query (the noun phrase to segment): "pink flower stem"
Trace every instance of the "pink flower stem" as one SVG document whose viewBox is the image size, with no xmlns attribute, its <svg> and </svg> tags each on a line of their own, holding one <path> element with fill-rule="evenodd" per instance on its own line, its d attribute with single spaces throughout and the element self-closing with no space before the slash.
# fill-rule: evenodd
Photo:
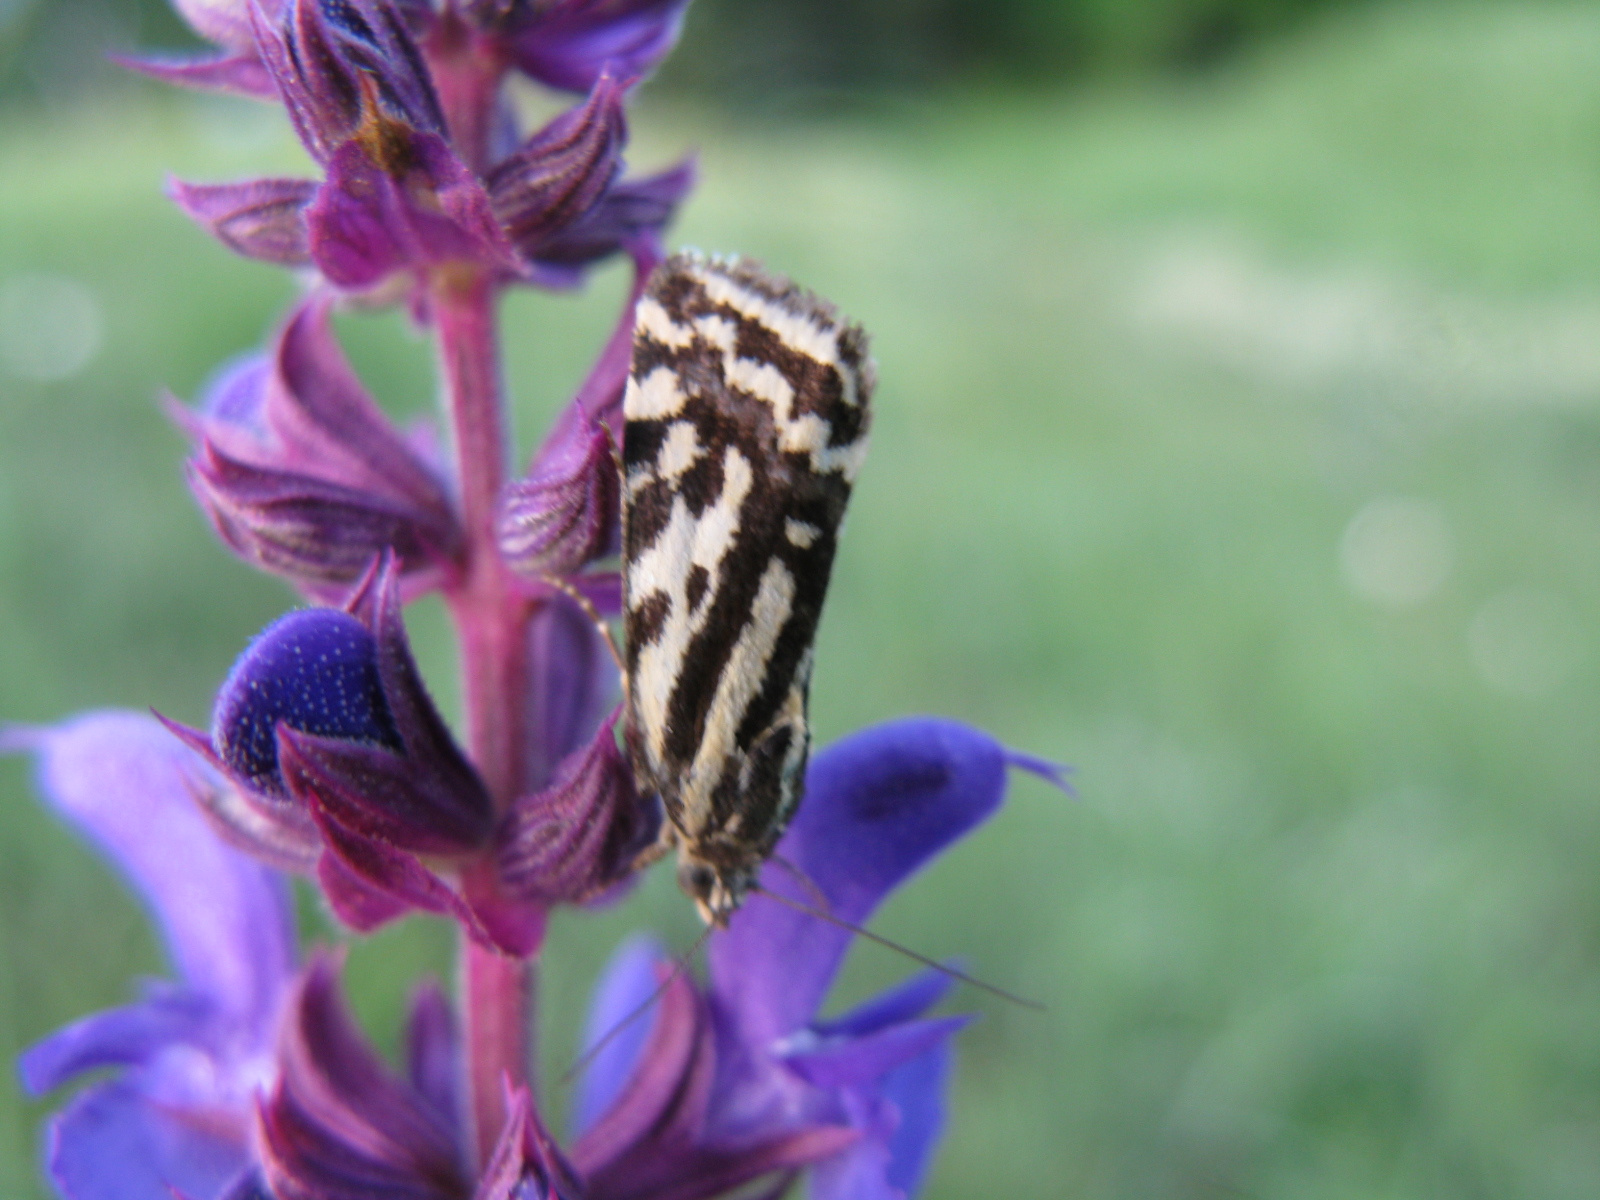
<svg viewBox="0 0 1600 1200">
<path fill-rule="evenodd" d="M 432 292 L 434 321 L 448 413 L 453 434 L 466 545 L 464 570 L 445 595 L 459 636 L 468 749 L 499 811 L 503 811 L 525 788 L 528 703 L 526 609 L 499 554 L 495 536 L 496 505 L 510 457 L 496 322 L 497 286 L 484 270 L 462 268 L 438 274 Z M 462 934 L 461 987 L 465 1025 L 469 1116 L 480 1163 L 486 1161 L 502 1130 L 506 1114 L 504 1083 L 526 1084 L 531 1063 L 532 965 L 481 946 Z"/>
</svg>

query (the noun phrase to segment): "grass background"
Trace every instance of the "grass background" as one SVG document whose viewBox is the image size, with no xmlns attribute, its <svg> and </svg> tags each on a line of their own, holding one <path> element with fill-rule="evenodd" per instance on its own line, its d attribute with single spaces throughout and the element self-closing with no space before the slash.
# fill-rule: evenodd
<svg viewBox="0 0 1600 1200">
<path fill-rule="evenodd" d="M 1004 813 L 890 902 L 878 929 L 1050 1004 L 1044 1017 L 961 995 L 985 1017 L 963 1040 L 950 1131 L 927 1196 L 1587 1199 L 1600 1193 L 1600 753 L 1600 9 L 1585 4 L 1416 4 L 1333 17 L 1204 76 L 1044 95 L 977 91 L 880 102 L 848 119 L 770 125 L 645 97 L 632 161 L 648 168 L 698 146 L 705 178 L 676 235 L 684 243 L 756 254 L 833 298 L 873 330 L 882 379 L 872 456 L 857 493 L 819 648 L 813 710 L 820 740 L 906 711 L 949 713 L 1077 768 L 1078 801 L 1019 777 Z M 292 294 L 286 280 L 212 246 L 159 198 L 163 171 L 222 178 L 294 162 L 276 118 L 263 110 L 141 93 L 141 99 L 0 130 L 0 294 L 62 277 L 87 288 L 102 322 L 101 350 L 80 374 L 46 385 L 0 371 L 0 715 L 48 721 L 89 705 L 153 706 L 203 724 L 212 690 L 249 636 L 293 601 L 219 550 L 180 486 L 181 443 L 152 403 L 163 385 L 187 398 L 221 359 L 257 344 Z M 143 916 L 115 878 L 35 803 L 23 762 L 0 762 L 0 1050 L 9 1054 L 67 1019 L 126 998 L 131 975 L 165 970 Z M 624 280 L 613 268 L 579 297 L 516 297 L 505 325 L 523 447 L 531 446 L 610 325 Z M 591 978 L 624 930 L 648 924 L 683 944 L 696 923 L 663 871 L 618 911 L 557 920 L 544 971 L 544 1057 L 563 1066 Z M 358 947 L 349 971 L 358 1012 L 387 1047 L 411 978 L 450 969 L 447 931 L 415 920 Z M 397 414 L 431 405 L 429 353 L 396 316 L 351 316 L 341 325 L 365 378 Z M 53 1105 L 24 1102 L 7 1076 L 0 1083 L 0 1195 L 36 1196 L 36 1124 Z M 427 601 L 407 613 L 434 690 L 453 706 L 449 631 Z M 842 1004 L 906 973 L 909 965 L 862 946 L 835 995 Z"/>
</svg>

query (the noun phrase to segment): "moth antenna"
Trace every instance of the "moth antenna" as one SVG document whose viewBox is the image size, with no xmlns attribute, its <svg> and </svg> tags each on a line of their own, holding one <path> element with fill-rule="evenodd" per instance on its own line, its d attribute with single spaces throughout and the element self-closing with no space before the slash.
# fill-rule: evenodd
<svg viewBox="0 0 1600 1200">
<path fill-rule="evenodd" d="M 706 926 L 693 943 L 683 954 L 675 957 L 673 969 L 646 998 L 619 1020 L 575 1060 L 560 1077 L 561 1084 L 568 1084 L 585 1068 L 628 1026 L 655 1005 L 672 985 L 686 972 L 693 959 L 704 946 L 712 930 L 712 926 Z"/>
<path fill-rule="evenodd" d="M 561 592 L 577 603 L 599 632 L 615 664 L 625 680 L 627 674 L 623 659 L 609 624 L 601 615 L 590 600 L 567 581 L 555 576 L 546 575 L 541 577 L 541 581 Z"/>
<path fill-rule="evenodd" d="M 947 976 L 975 987 L 1018 1006 L 1035 1011 L 1046 1011 L 1046 1006 L 1039 1002 L 1027 999 L 976 978 L 958 969 L 933 959 L 863 927 L 836 916 L 823 907 L 815 907 L 767 888 L 758 883 L 751 883 L 751 891 L 776 901 L 801 913 L 823 921 L 898 953 Z M 799 878 L 804 877 L 793 864 L 783 862 L 784 866 Z M 808 888 L 817 893 L 816 885 L 807 879 Z"/>
</svg>

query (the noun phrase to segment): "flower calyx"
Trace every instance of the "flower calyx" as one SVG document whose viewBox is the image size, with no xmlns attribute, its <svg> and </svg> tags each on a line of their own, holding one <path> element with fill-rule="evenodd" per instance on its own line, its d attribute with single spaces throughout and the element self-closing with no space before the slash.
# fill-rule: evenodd
<svg viewBox="0 0 1600 1200">
<path fill-rule="evenodd" d="M 186 469 L 192 491 L 224 541 L 245 560 L 288 577 L 315 600 L 343 597 L 379 554 L 392 550 L 410 595 L 440 582 L 454 572 L 462 538 L 458 522 L 437 469 L 394 427 L 362 387 L 333 336 L 329 298 L 313 296 L 293 312 L 268 353 L 238 362 L 210 387 L 198 411 L 174 410 L 197 444 Z"/>
</svg>

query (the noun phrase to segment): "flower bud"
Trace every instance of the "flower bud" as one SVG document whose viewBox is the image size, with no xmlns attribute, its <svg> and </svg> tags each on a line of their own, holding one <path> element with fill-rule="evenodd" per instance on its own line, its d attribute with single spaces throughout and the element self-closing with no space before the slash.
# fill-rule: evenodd
<svg viewBox="0 0 1600 1200">
<path fill-rule="evenodd" d="M 617 746 L 614 734 L 620 709 L 606 721 L 588 746 L 574 752 L 560 765 L 550 786 L 515 802 L 497 833 L 499 874 L 506 893 L 520 900 L 545 904 L 583 902 L 627 876 L 637 853 L 654 838 L 658 816 L 636 791 L 631 768 Z"/>
<path fill-rule="evenodd" d="M 455 515 L 435 472 L 378 409 L 350 368 L 331 332 L 326 300 L 307 301 L 289 320 L 269 355 L 255 357 L 231 368 L 211 387 L 199 412 L 177 414 L 199 443 L 186 469 L 191 488 L 225 542 L 246 560 L 293 579 L 314 598 L 331 599 L 343 595 L 381 552 L 392 551 L 415 586 L 435 581 L 451 568 L 460 536 Z"/>
<path fill-rule="evenodd" d="M 500 223 L 526 258 L 537 258 L 540 245 L 587 214 L 605 195 L 620 167 L 620 150 L 625 139 L 624 88 L 610 73 L 600 75 L 584 104 L 553 120 L 489 173 L 487 181 L 491 205 Z"/>
<path fill-rule="evenodd" d="M 534 576 L 571 574 L 612 549 L 620 519 L 620 493 L 611 438 L 604 428 L 588 421 L 579 409 L 568 413 L 526 477 L 508 487 L 497 524 L 501 551 L 515 569 Z"/>
</svg>

